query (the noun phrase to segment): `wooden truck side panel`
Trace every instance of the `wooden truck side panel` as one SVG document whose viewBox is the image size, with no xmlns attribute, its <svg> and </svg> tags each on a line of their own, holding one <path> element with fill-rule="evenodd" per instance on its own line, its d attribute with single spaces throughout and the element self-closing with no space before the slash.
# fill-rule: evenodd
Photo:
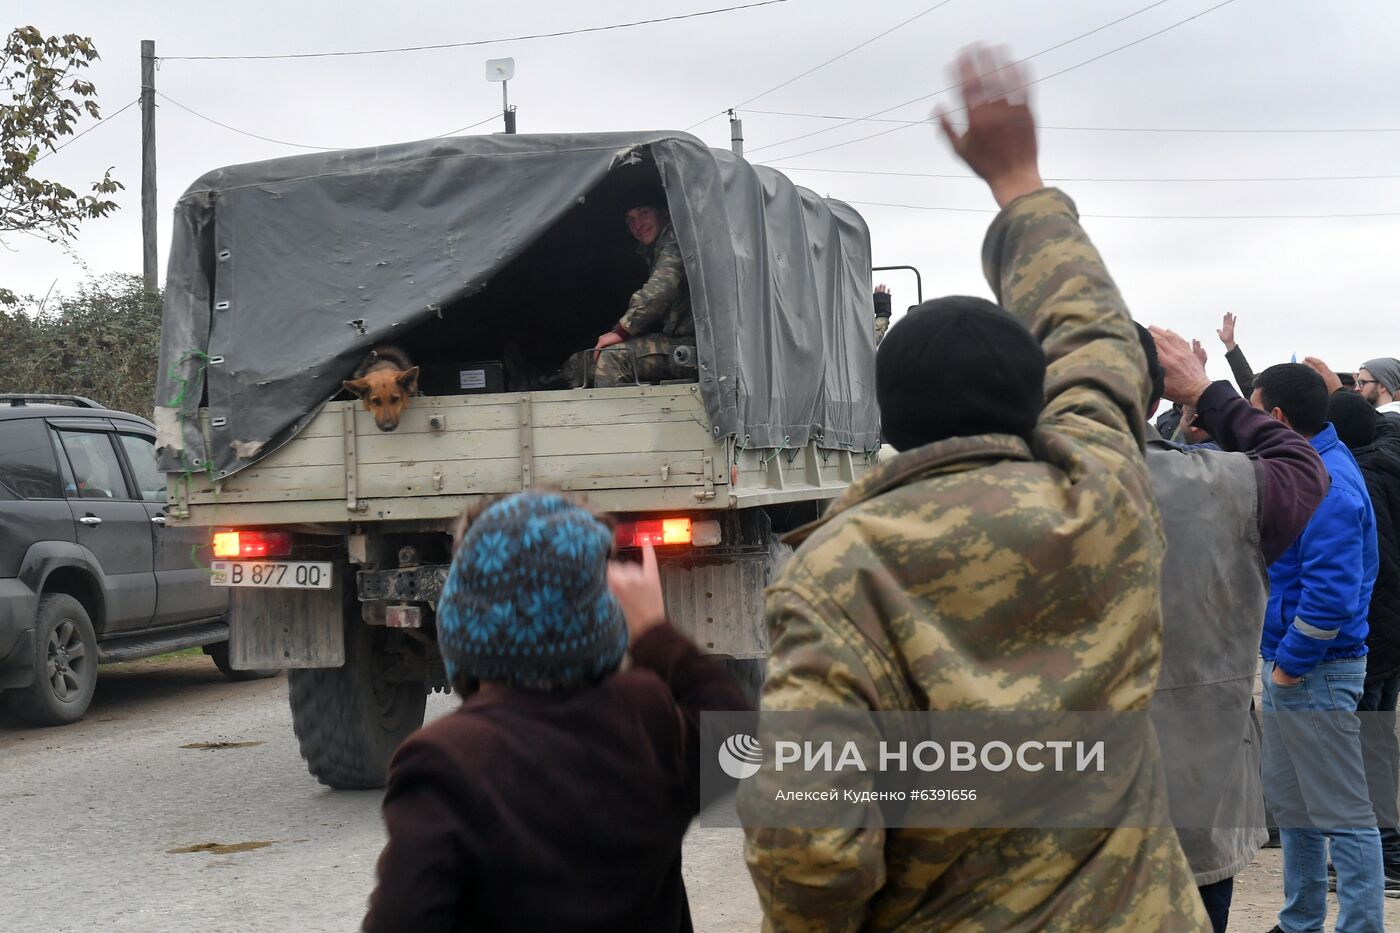
<svg viewBox="0 0 1400 933">
<path fill-rule="evenodd" d="M 170 477 L 171 518 L 175 523 L 212 525 L 343 524 L 383 521 L 450 522 L 475 497 L 546 485 L 586 494 L 595 508 L 620 512 L 657 512 L 756 506 L 803 500 L 835 498 L 863 470 L 868 459 L 861 453 L 821 450 L 814 444 L 796 449 L 743 450 L 726 440 L 715 440 L 696 385 L 677 385 L 507 394 L 422 397 L 415 399 L 394 432 L 381 432 L 357 401 L 330 402 L 296 437 L 255 464 L 215 485 L 204 473 Z"/>
</svg>

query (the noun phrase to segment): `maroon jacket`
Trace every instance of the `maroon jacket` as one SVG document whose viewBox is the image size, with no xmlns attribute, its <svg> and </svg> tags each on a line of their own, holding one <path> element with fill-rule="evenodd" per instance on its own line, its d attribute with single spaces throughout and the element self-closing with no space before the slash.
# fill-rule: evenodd
<svg viewBox="0 0 1400 933">
<path fill-rule="evenodd" d="M 383 808 L 389 839 L 377 865 L 379 878 L 363 928 L 370 933 L 452 931 L 688 931 L 692 929 L 681 871 L 681 843 L 692 817 L 699 811 L 699 715 L 702 710 L 747 710 L 750 704 L 734 680 L 668 624 L 647 632 L 631 648 L 633 666 L 596 685 L 565 694 L 541 694 L 496 687 L 466 698 L 460 709 L 411 734 L 393 756 Z"/>
<path fill-rule="evenodd" d="M 1224 451 L 1248 452 L 1254 462 L 1259 494 L 1258 519 L 1261 551 L 1268 565 L 1285 552 L 1301 532 L 1330 483 L 1325 467 L 1307 440 L 1266 413 L 1253 408 L 1225 381 L 1217 381 L 1205 390 L 1197 401 L 1198 423 Z"/>
</svg>

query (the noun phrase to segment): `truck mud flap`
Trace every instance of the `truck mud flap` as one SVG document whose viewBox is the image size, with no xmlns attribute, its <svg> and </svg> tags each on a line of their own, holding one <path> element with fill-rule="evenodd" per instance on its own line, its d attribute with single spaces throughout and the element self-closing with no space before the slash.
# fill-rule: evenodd
<svg viewBox="0 0 1400 933">
<path fill-rule="evenodd" d="M 345 664 L 344 628 L 347 610 L 346 592 L 354 592 L 349 565 L 339 560 L 332 567 L 336 585 L 326 590 L 233 588 L 229 616 L 229 660 L 232 667 L 238 670 L 297 668 L 335 668 Z M 359 608 L 350 604 L 349 610 L 358 621 Z"/>
<path fill-rule="evenodd" d="M 682 556 L 659 555 L 663 590 L 670 621 L 707 653 L 739 659 L 767 658 L 767 635 L 764 620 L 764 592 L 791 553 L 791 548 L 779 542 L 773 532 L 767 515 L 757 508 L 723 516 L 727 545 L 712 551 L 695 549 Z"/>
</svg>

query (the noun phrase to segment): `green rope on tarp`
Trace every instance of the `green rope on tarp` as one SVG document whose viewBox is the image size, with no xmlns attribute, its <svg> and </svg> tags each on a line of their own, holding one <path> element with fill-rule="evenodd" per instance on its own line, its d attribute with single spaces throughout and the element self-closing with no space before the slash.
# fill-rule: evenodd
<svg viewBox="0 0 1400 933">
<path fill-rule="evenodd" d="M 215 519 L 219 506 L 219 499 L 222 485 L 214 481 L 214 470 L 212 462 L 207 462 L 203 469 L 195 469 L 191 462 L 187 451 L 181 450 L 180 454 L 182 469 L 180 476 L 185 488 L 186 507 L 188 507 L 190 481 L 198 474 L 205 474 L 213 487 L 215 500 L 210 515 L 207 541 L 202 544 L 191 544 L 190 554 L 191 562 L 210 577 L 214 574 L 211 564 L 206 563 L 200 556 L 200 551 L 212 549 L 212 538 L 215 526 Z"/>
<path fill-rule="evenodd" d="M 790 436 L 785 436 L 781 447 L 774 448 L 771 456 L 761 458 L 761 465 L 765 466 L 777 457 L 782 451 L 786 449 L 790 441 Z"/>
<path fill-rule="evenodd" d="M 209 355 L 196 348 L 188 348 L 169 368 L 167 378 L 179 387 L 175 397 L 169 401 L 169 406 L 175 409 L 177 420 L 185 421 L 185 413 L 182 407 L 187 397 L 191 384 L 197 382 L 209 365 Z M 202 560 L 199 551 L 212 548 L 212 536 L 221 488 L 214 478 L 214 466 L 212 459 L 205 462 L 202 469 L 196 469 L 190 458 L 188 451 L 182 448 L 179 453 L 182 468 L 179 475 L 185 486 L 186 507 L 188 507 L 189 487 L 195 476 L 201 473 L 205 474 L 214 489 L 215 504 L 210 516 L 209 531 L 209 543 L 191 545 L 190 557 L 193 564 L 212 577 L 214 572 L 211 565 Z M 190 377 L 181 376 L 180 369 L 191 360 L 199 360 L 199 365 Z"/>
<path fill-rule="evenodd" d="M 207 368 L 209 361 L 209 355 L 196 348 L 189 348 L 171 365 L 166 378 L 179 385 L 179 390 L 175 397 L 169 402 L 169 406 L 176 409 L 178 417 L 183 419 L 183 412 L 181 407 L 185 400 L 191 383 L 197 381 Z M 192 359 L 198 359 L 200 363 L 193 375 L 188 378 L 180 375 L 179 371 L 181 367 Z"/>
</svg>

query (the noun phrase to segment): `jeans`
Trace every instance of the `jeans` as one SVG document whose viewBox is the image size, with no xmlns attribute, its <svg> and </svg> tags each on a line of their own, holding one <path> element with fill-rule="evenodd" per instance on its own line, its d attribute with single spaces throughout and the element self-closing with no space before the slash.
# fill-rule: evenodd
<svg viewBox="0 0 1400 933">
<path fill-rule="evenodd" d="M 1198 887 L 1198 891 L 1212 925 L 1213 933 L 1226 933 L 1233 892 L 1234 877 L 1207 885 Z"/>
<path fill-rule="evenodd" d="M 1397 785 L 1400 781 L 1400 742 L 1397 742 L 1395 713 L 1400 692 L 1400 674 L 1386 678 L 1368 679 L 1365 683 L 1359 710 L 1377 714 L 1363 717 L 1362 740 L 1365 756 L 1367 781 L 1380 833 L 1384 864 L 1393 870 L 1400 869 L 1400 817 L 1396 800 L 1400 795 Z"/>
<path fill-rule="evenodd" d="M 1291 687 L 1273 684 L 1274 662 L 1263 664 L 1263 741 L 1261 770 L 1265 796 L 1279 824 L 1284 856 L 1284 904 L 1278 923 L 1286 933 L 1322 931 L 1326 912 L 1328 842 L 1337 879 L 1338 912 L 1335 929 L 1340 933 L 1370 933 L 1383 930 L 1384 887 L 1380 841 L 1368 793 L 1356 710 L 1363 692 L 1365 658 L 1324 661 Z"/>
</svg>

